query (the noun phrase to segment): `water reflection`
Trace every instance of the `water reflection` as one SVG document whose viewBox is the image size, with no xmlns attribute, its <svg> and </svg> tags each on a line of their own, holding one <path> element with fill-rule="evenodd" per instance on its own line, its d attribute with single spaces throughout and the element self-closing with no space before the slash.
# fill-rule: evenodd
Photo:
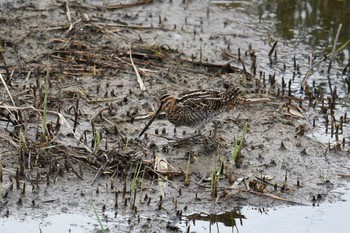
<svg viewBox="0 0 350 233">
<path fill-rule="evenodd" d="M 184 224 L 180 228 L 186 224 L 186 232 L 219 232 L 223 229 L 230 229 L 233 233 L 237 229 L 237 225 L 242 225 L 242 221 L 247 218 L 240 213 L 240 208 L 236 208 L 233 210 L 218 214 L 214 214 L 196 213 L 186 216 L 186 221 L 183 221 L 179 224 Z"/>
<path fill-rule="evenodd" d="M 350 1 L 344 1 L 310 0 L 269 0 L 265 1 L 259 1 L 258 12 L 261 20 L 268 19 L 274 19 L 275 32 L 285 40 L 305 43 L 313 48 L 330 48 L 333 43 L 333 39 L 336 33 L 339 24 L 343 24 L 339 39 L 339 44 L 343 44 L 350 39 L 350 26 L 348 22 L 350 21 Z"/>
<path fill-rule="evenodd" d="M 232 228 L 236 226 L 238 220 L 242 225 L 242 219 L 246 219 L 246 217 L 240 213 L 240 210 L 237 209 L 230 211 L 219 214 L 213 214 L 195 213 L 188 216 L 187 215 L 187 219 L 193 223 L 194 226 L 196 221 L 204 221 L 209 222 L 210 225 L 213 225 L 217 223 L 221 223 L 225 225 L 224 226 L 228 227 L 232 227 Z"/>
<path fill-rule="evenodd" d="M 274 209 L 265 209 L 246 207 L 241 209 L 244 214 L 239 211 L 231 211 L 216 215 L 212 214 L 210 215 L 200 214 L 187 216 L 187 219 L 198 219 L 187 223 L 191 226 L 186 225 L 184 220 L 178 224 L 183 233 L 189 228 L 191 232 L 207 232 L 228 233 L 237 232 L 244 233 L 277 232 L 291 233 L 300 232 L 313 232 L 317 233 L 340 232 L 347 232 L 348 229 L 345 223 L 348 217 L 348 210 L 350 207 L 350 201 L 349 184 L 347 186 L 336 191 L 343 194 L 344 201 L 331 204 L 329 203 L 320 204 L 319 206 L 304 206 L 278 207 Z"/>
</svg>

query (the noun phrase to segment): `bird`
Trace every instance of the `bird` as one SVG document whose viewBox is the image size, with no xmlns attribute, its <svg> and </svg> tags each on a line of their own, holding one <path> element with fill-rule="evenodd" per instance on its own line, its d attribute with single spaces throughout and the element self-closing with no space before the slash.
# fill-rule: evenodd
<svg viewBox="0 0 350 233">
<path fill-rule="evenodd" d="M 176 126 L 199 127 L 210 121 L 223 112 L 234 107 L 244 100 L 238 96 L 241 94 L 239 88 L 233 88 L 227 91 L 203 90 L 196 90 L 182 93 L 176 97 L 173 95 L 163 95 L 160 99 L 160 104 L 158 109 L 154 115 L 139 134 L 139 137 L 141 137 L 161 112 L 165 112 L 167 120 Z"/>
</svg>

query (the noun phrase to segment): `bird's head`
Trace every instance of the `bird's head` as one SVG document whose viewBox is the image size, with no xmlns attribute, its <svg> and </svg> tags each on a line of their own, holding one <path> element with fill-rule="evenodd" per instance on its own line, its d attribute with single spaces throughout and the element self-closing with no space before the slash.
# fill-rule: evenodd
<svg viewBox="0 0 350 233">
<path fill-rule="evenodd" d="M 160 107 L 158 108 L 162 109 L 159 111 L 163 111 L 167 113 L 172 109 L 173 109 L 174 106 L 176 101 L 176 97 L 168 95 L 163 95 L 160 99 Z"/>
<path fill-rule="evenodd" d="M 139 135 L 139 137 L 143 135 L 144 133 L 161 112 L 163 111 L 167 113 L 173 108 L 176 101 L 176 97 L 168 95 L 165 95 L 160 98 L 160 105 L 158 109 L 154 115 L 151 119 L 146 125 Z"/>
</svg>

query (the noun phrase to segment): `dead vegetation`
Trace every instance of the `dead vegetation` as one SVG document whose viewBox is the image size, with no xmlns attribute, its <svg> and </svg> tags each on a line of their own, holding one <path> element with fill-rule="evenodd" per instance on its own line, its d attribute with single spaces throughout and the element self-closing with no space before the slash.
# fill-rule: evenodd
<svg viewBox="0 0 350 233">
<path fill-rule="evenodd" d="M 67 21 L 49 25 L 26 28 L 26 38 L 1 37 L 1 70 L 2 99 L 0 105 L 0 141 L 4 152 L 0 156 L 0 178 L 5 187 L 2 193 L 3 200 L 7 199 L 13 190 L 24 193 L 29 183 L 34 189 L 38 186 L 56 182 L 67 172 L 79 180 L 86 180 L 90 186 L 107 177 L 107 185 L 115 197 L 114 209 L 129 206 L 136 213 L 153 201 L 157 203 L 157 208 L 170 214 L 169 205 L 175 208 L 176 216 L 181 217 L 186 201 L 179 204 L 177 199 L 183 198 L 182 192 L 192 193 L 193 188 L 206 201 L 216 201 L 220 199 L 245 200 L 242 204 L 262 202 L 260 198 L 296 204 L 311 204 L 315 202 L 309 193 L 315 197 L 320 192 L 312 182 L 315 172 L 306 178 L 301 176 L 313 160 L 333 152 L 346 150 L 346 140 L 339 137 L 343 134 L 343 125 L 348 123 L 347 115 L 336 116 L 337 93 L 334 87 L 332 95 L 326 96 L 314 84 L 310 87 L 306 81 L 305 98 L 294 97 L 291 82 L 286 84 L 282 78 L 281 86 L 275 76 L 256 71 L 256 56 L 253 49 L 249 48 L 243 57 L 228 50 L 222 52 L 230 61 L 224 64 L 213 64 L 194 57 L 190 58 L 168 45 L 147 44 L 140 36 L 132 41 L 128 41 L 129 34 L 139 30 L 170 30 L 162 27 L 148 27 L 125 24 L 81 13 L 90 10 L 100 11 L 102 7 L 82 4 L 70 5 L 65 1 L 57 8 L 64 8 Z M 142 138 L 137 137 L 144 123 L 156 106 L 156 101 L 161 93 L 195 87 L 228 89 L 232 85 L 239 85 L 249 97 L 268 97 L 272 100 L 265 105 L 251 109 L 242 105 L 236 117 L 229 116 L 221 127 L 220 146 L 213 148 L 204 140 L 197 138 L 185 141 L 175 140 L 187 134 L 186 130 L 172 133 L 171 127 L 157 124 L 153 132 Z M 322 146 L 304 135 L 315 126 L 315 120 L 307 112 L 316 112 L 320 110 L 319 117 L 324 118 L 325 130 L 336 136 L 336 143 Z M 240 162 L 234 163 L 230 159 L 234 146 L 240 144 Z M 149 4 L 153 1 L 140 1 L 132 5 L 107 5 L 104 9 L 113 10 L 140 4 Z M 238 140 L 241 130 L 248 123 L 251 140 Z M 310 157 L 304 171 L 296 168 L 306 156 Z M 78 18 L 72 19 L 71 7 L 82 9 Z M 231 63 L 242 64 L 243 69 L 236 68 Z M 286 154 L 287 159 L 276 157 L 281 153 Z M 153 184 L 155 178 L 159 185 L 155 188 Z M 140 199 L 140 206 L 135 202 L 136 198 Z M 273 173 L 273 177 L 269 176 L 265 171 Z M 86 170 L 92 171 L 87 178 Z M 269 55 L 273 54 L 276 42 Z M 23 5 L 15 9 L 20 12 Z M 32 43 L 32 49 L 25 48 Z M 293 174 L 290 181 L 289 173 Z"/>
</svg>

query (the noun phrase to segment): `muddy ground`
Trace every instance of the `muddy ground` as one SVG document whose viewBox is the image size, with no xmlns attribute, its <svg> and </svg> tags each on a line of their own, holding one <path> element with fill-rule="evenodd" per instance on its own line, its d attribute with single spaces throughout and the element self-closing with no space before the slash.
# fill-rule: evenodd
<svg viewBox="0 0 350 233">
<path fill-rule="evenodd" d="M 2 172 L 2 199 L 0 203 L 1 216 L 24 216 L 43 217 L 52 213 L 85 213 L 93 215 L 92 205 L 104 217 L 103 221 L 115 222 L 115 229 L 155 230 L 174 225 L 182 216 L 195 212 L 218 213 L 228 211 L 243 205 L 267 207 L 284 204 L 298 204 L 309 205 L 338 200 L 342 197 L 331 190 L 342 185 L 343 178 L 339 174 L 347 173 L 348 155 L 342 144 L 321 144 L 313 135 L 321 126 L 312 126 L 313 119 L 326 119 L 332 107 L 332 101 L 321 106 L 322 94 L 312 87 L 303 100 L 293 95 L 300 90 L 289 90 L 287 85 L 281 86 L 274 76 L 240 69 L 221 61 L 201 60 L 200 53 L 193 56 L 187 51 L 173 47 L 171 42 L 163 45 L 149 35 L 170 31 L 186 33 L 185 29 L 164 26 L 160 16 L 158 26 L 147 23 L 150 18 L 135 14 L 154 2 L 146 0 L 131 13 L 126 12 L 134 6 L 124 5 L 120 10 L 118 6 L 91 4 L 75 1 L 68 5 L 63 1 L 1 3 L 0 19 L 1 63 L 0 72 L 6 85 L 1 84 L 0 125 L 0 140 Z M 267 102 L 251 105 L 242 105 L 218 117 L 217 144 L 207 139 L 214 131 L 210 123 L 203 129 L 205 137 L 198 137 L 187 140 L 181 140 L 194 134 L 195 128 L 175 128 L 163 118 L 155 121 L 148 130 L 146 135 L 139 138 L 138 135 L 158 106 L 158 100 L 164 94 L 178 94 L 186 90 L 205 89 L 225 90 L 239 86 L 244 98 L 270 98 Z M 238 161 L 233 162 L 232 154 L 247 122 L 248 128 Z M 249 68 L 256 56 L 255 51 L 241 49 L 242 57 Z M 132 182 L 139 165 L 142 164 L 134 190 Z M 213 167 L 215 171 L 215 182 L 211 182 Z M 113 18 L 105 16 L 113 13 Z"/>
</svg>

